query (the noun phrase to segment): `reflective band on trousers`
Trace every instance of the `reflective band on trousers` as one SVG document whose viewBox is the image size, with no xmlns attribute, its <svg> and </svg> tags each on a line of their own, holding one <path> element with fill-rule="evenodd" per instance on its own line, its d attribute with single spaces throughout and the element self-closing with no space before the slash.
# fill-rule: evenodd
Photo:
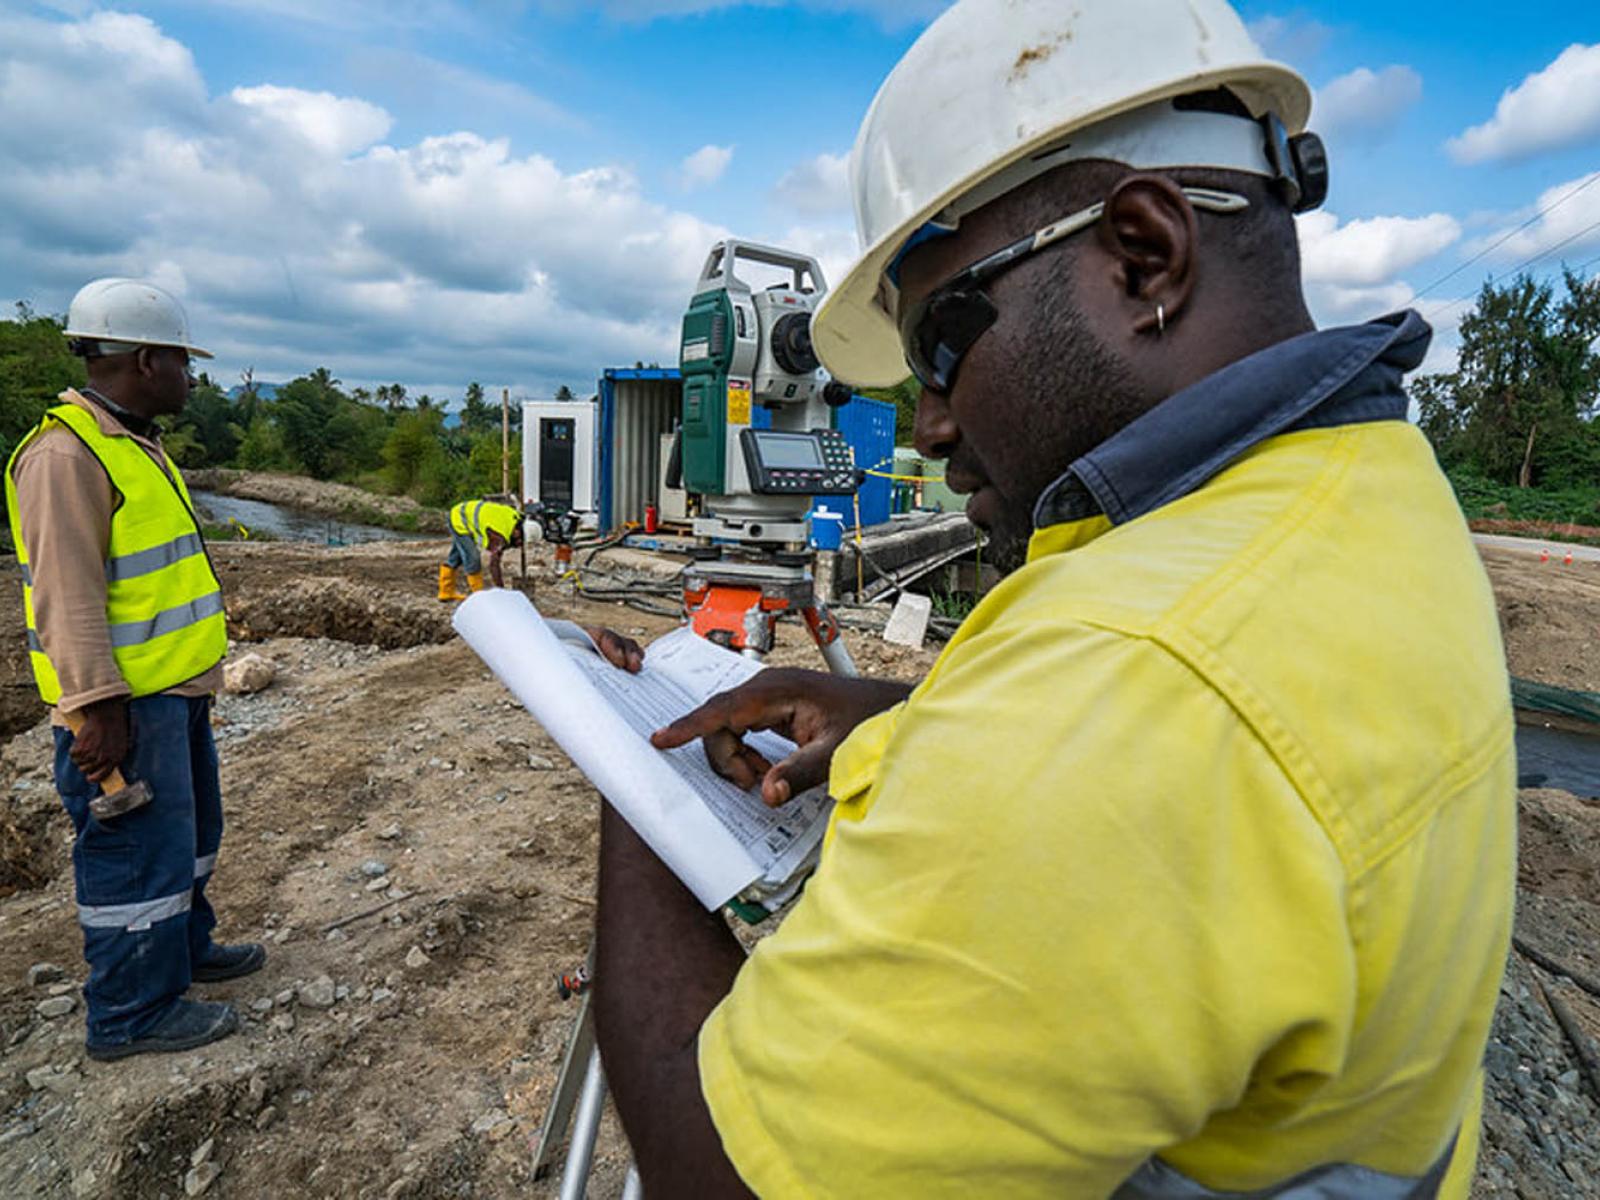
<svg viewBox="0 0 1600 1200">
<path fill-rule="evenodd" d="M 108 560 L 106 567 L 107 582 L 129 579 L 149 574 L 174 564 L 186 558 L 204 553 L 204 544 L 199 534 L 186 534 L 167 543 Z"/>
<path fill-rule="evenodd" d="M 86 928 L 123 928 L 129 932 L 143 931 L 155 923 L 190 911 L 192 900 L 192 888 L 182 892 L 152 900 L 123 904 L 93 906 L 79 905 L 79 923 Z"/>
<path fill-rule="evenodd" d="M 218 855 L 214 853 L 206 856 L 199 857 L 195 860 L 194 877 L 197 881 L 213 873 Z"/>
<path fill-rule="evenodd" d="M 1329 1164 L 1311 1169 L 1283 1183 L 1265 1189 L 1247 1192 L 1217 1191 L 1196 1182 L 1158 1159 L 1152 1159 L 1114 1193 L 1111 1200 L 1434 1200 L 1448 1170 L 1456 1146 L 1457 1134 L 1434 1165 L 1423 1176 L 1399 1176 L 1352 1164 Z"/>
<path fill-rule="evenodd" d="M 195 624 L 207 618 L 224 612 L 220 590 L 187 603 L 164 610 L 147 620 L 109 625 L 110 642 L 114 648 L 139 645 L 161 636 Z"/>
</svg>

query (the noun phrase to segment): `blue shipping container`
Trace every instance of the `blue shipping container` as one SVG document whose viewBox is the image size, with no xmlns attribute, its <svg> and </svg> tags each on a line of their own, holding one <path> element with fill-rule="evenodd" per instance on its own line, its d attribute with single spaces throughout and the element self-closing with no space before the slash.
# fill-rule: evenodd
<svg viewBox="0 0 1600 1200">
<path fill-rule="evenodd" d="M 835 410 L 834 426 L 842 432 L 853 449 L 857 467 L 889 474 L 893 471 L 896 419 L 896 409 L 893 403 L 855 396 L 849 403 Z M 861 525 L 870 526 L 889 522 L 891 510 L 891 479 L 869 474 L 858 493 Z M 846 498 L 847 525 L 854 526 L 854 516 Z"/>
</svg>

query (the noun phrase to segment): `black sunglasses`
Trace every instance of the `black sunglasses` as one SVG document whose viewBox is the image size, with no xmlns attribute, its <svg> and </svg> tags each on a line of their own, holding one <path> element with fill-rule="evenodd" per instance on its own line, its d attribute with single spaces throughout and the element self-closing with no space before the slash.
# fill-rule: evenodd
<svg viewBox="0 0 1600 1200">
<path fill-rule="evenodd" d="M 903 313 L 899 325 L 906 361 L 924 389 L 948 394 L 963 356 L 998 319 L 998 310 L 983 288 L 1025 258 L 1096 223 L 1104 213 L 1103 203 L 1097 203 L 1057 221 L 978 260 L 933 289 Z M 1250 202 L 1238 194 L 1201 188 L 1182 188 L 1183 193 L 1196 208 L 1226 214 L 1244 210 Z"/>
</svg>

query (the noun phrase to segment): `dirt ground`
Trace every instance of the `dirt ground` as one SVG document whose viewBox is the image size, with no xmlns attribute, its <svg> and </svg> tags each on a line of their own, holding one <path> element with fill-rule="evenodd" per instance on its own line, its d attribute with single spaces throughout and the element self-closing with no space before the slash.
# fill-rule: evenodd
<svg viewBox="0 0 1600 1200">
<path fill-rule="evenodd" d="M 448 607 L 431 599 L 439 547 L 387 543 L 329 550 L 281 543 L 215 546 L 238 646 L 273 660 L 278 681 L 256 696 L 221 696 L 215 713 L 228 825 L 212 889 L 227 940 L 266 940 L 271 956 L 263 973 L 204 991 L 235 1003 L 247 1020 L 241 1034 L 193 1053 L 98 1065 L 83 1058 L 81 942 L 73 914 L 70 832 L 49 778 L 50 734 L 27 680 L 17 604 L 0 607 L 0 827 L 0 1196 L 175 1197 L 202 1186 L 214 1197 L 554 1197 L 556 1183 L 529 1179 L 529 1160 L 576 1007 L 557 998 L 554 977 L 583 961 L 592 920 L 597 802 L 582 776 L 449 630 Z M 1555 978 L 1518 961 L 1491 1053 L 1490 1107 L 1479 1196 L 1584 1196 L 1600 1165 L 1580 1126 L 1600 1127 L 1600 1099 L 1573 1078 L 1539 983 Z M 1523 929 L 1547 954 L 1600 977 L 1600 808 L 1563 793 L 1524 792 Z M 1600 691 L 1600 583 L 1490 556 L 1515 672 L 1549 682 Z M 535 596 L 545 611 L 651 638 L 673 627 L 671 618 L 563 595 L 545 578 Z M 892 649 L 870 634 L 849 632 L 849 645 L 866 672 L 916 679 L 935 654 Z M 591 1195 L 620 1195 L 627 1150 L 607 1117 Z M 1570 1007 L 1600 1037 L 1600 1001 L 1569 988 Z M 811 664 L 816 652 L 789 628 L 775 660 Z M 0 559 L 0 598 L 17 591 L 15 565 Z M 1496 1075 L 1493 1047 L 1510 1056 Z"/>
</svg>

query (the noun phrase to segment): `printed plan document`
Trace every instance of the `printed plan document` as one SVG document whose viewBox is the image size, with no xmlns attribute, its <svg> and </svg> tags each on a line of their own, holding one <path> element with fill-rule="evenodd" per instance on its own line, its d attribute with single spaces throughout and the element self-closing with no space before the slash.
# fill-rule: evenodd
<svg viewBox="0 0 1600 1200">
<path fill-rule="evenodd" d="M 466 641 L 640 835 L 709 910 L 745 893 L 748 898 L 783 899 L 794 890 L 792 882 L 813 859 L 825 831 L 830 806 L 823 787 L 804 793 L 777 810 L 765 807 L 756 788 L 745 792 L 711 770 L 699 741 L 666 753 L 650 746 L 649 735 L 718 693 L 738 685 L 762 669 L 758 663 L 705 641 L 685 626 L 648 646 L 642 671 L 636 676 L 607 663 L 582 628 L 568 621 L 545 620 L 524 594 L 495 588 L 478 593 L 459 606 L 452 622 Z M 769 731 L 746 735 L 746 742 L 774 763 L 794 750 L 793 743 Z"/>
</svg>

